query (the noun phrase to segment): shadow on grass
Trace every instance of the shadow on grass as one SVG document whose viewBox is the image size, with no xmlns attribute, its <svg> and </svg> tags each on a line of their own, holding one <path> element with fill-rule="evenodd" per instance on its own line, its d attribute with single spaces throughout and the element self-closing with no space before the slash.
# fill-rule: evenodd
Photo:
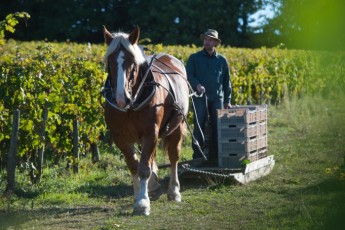
<svg viewBox="0 0 345 230">
<path fill-rule="evenodd" d="M 52 207 L 52 204 L 46 204 L 48 207 L 30 210 L 26 209 L 7 211 L 9 210 L 0 210 L 0 229 L 18 229 L 32 228 L 37 223 L 41 224 L 38 228 L 42 226 L 49 228 L 75 228 L 75 226 L 80 226 L 78 222 L 81 222 L 86 220 L 90 222 L 90 227 L 96 222 L 105 222 L 113 216 L 131 216 L 133 203 L 131 199 L 123 201 L 119 200 L 133 196 L 133 188 L 131 184 L 122 183 L 115 186 L 107 186 L 95 185 L 81 186 L 73 192 L 87 194 L 91 198 L 99 198 L 113 200 L 106 204 L 94 206 L 89 205 L 73 207 Z M 190 189 L 210 186 L 210 178 L 195 178 L 191 180 L 187 179 L 181 179 L 181 191 Z M 35 199 L 39 194 L 27 193 L 20 190 L 18 196 L 25 198 Z M 162 178 L 160 181 L 165 194 L 169 183 L 169 178 Z M 103 220 L 97 219 L 102 218 Z"/>
<path fill-rule="evenodd" d="M 291 208 L 286 208 L 273 218 L 277 220 L 281 219 L 282 220 L 286 219 L 286 216 L 291 216 L 291 219 L 296 227 L 298 226 L 303 228 L 319 230 L 329 229 L 336 230 L 340 230 L 344 229 L 345 223 L 344 212 L 345 214 L 345 182 L 335 178 L 332 178 L 310 186 L 306 186 L 300 189 L 285 191 L 284 194 L 286 200 L 290 200 L 292 204 Z"/>
<path fill-rule="evenodd" d="M 74 190 L 74 193 L 78 193 L 87 194 L 91 198 L 99 198 L 116 199 L 120 199 L 133 196 L 133 188 L 132 184 L 122 183 L 118 183 L 120 184 L 107 186 L 103 185 L 94 185 L 92 184 L 80 186 L 80 187 Z M 210 188 L 224 185 L 228 185 L 236 183 L 233 179 L 225 178 L 221 178 L 213 176 L 208 175 L 196 174 L 187 174 L 179 177 L 181 188 L 181 192 L 185 191 L 189 189 L 202 188 Z M 14 193 L 19 198 L 29 199 L 31 200 L 36 198 L 41 195 L 40 191 L 25 191 L 21 189 L 16 189 Z M 167 191 L 169 183 L 169 176 L 160 179 L 159 182 L 162 186 L 163 192 Z"/>
<path fill-rule="evenodd" d="M 93 185 L 82 186 L 75 190 L 76 193 L 85 193 L 92 197 L 96 198 L 100 198 L 104 197 L 112 199 L 118 199 L 133 196 L 133 188 L 132 184 L 122 183 L 115 186 Z M 179 177 L 181 188 L 181 192 L 189 189 L 200 188 L 213 187 L 225 185 L 234 184 L 235 183 L 233 179 L 226 178 L 221 178 L 213 176 L 205 175 L 191 175 L 189 176 Z M 161 184 L 164 194 L 168 190 L 169 180 L 170 179 L 168 176 L 160 179 L 159 182 Z"/>
<path fill-rule="evenodd" d="M 220 187 L 226 185 L 236 185 L 240 183 L 234 179 L 234 177 L 219 176 L 210 174 L 207 174 L 207 170 L 206 173 L 202 173 L 186 172 L 182 173 L 179 177 L 182 192 L 189 189 L 202 188 L 211 188 L 209 189 Z M 222 175 L 221 172 L 220 175 Z"/>
<path fill-rule="evenodd" d="M 114 199 L 118 199 L 126 197 L 133 196 L 133 186 L 129 184 L 122 183 L 115 186 L 111 186 L 93 185 L 82 186 L 75 190 L 75 192 L 80 193 L 85 193 L 92 197 L 96 198 L 100 198 L 104 197 Z"/>
<path fill-rule="evenodd" d="M 314 201 L 313 206 L 317 206 L 324 207 L 320 210 L 324 212 L 322 218 L 320 221 L 322 221 L 323 225 L 321 225 L 318 223 L 315 224 L 314 229 L 344 229 L 345 223 L 344 212 L 345 214 L 345 182 L 337 179 L 331 179 L 323 182 L 315 186 L 310 187 L 302 191 L 313 195 L 321 195 L 319 199 Z"/>
<path fill-rule="evenodd" d="M 75 222 L 88 220 L 92 225 L 93 223 L 99 221 L 98 217 L 102 218 L 105 222 L 113 216 L 131 216 L 132 208 L 132 199 L 125 199 L 133 197 L 133 189 L 132 184 L 120 183 L 121 184 L 107 186 L 101 185 L 91 185 L 81 186 L 72 192 L 77 193 L 86 194 L 91 198 L 99 198 L 106 201 L 101 204 L 97 204 L 94 206 L 88 204 L 74 207 L 57 207 L 51 203 L 45 204 L 46 207 L 28 210 L 27 207 L 25 209 L 5 210 L 0 210 L 0 229 L 23 228 L 30 228 L 35 225 L 36 221 L 40 226 L 47 225 L 48 228 L 59 228 L 62 226 L 68 228 L 78 226 Z M 198 188 L 215 187 L 219 185 L 223 185 L 230 182 L 226 180 L 214 178 L 209 176 L 199 176 L 201 177 L 184 178 L 180 178 L 181 188 L 181 192 L 191 189 Z M 17 191 L 16 195 L 22 198 L 34 199 L 40 195 L 39 192 L 33 192 Z M 169 182 L 169 177 L 159 179 L 162 186 L 163 194 L 166 194 Z M 96 221 L 90 221 L 90 219 L 94 219 Z"/>
<path fill-rule="evenodd" d="M 132 185 L 131 185 L 123 183 L 113 186 L 91 185 L 86 186 L 82 186 L 76 189 L 75 192 L 78 193 L 85 193 L 89 195 L 91 197 L 99 198 L 101 197 L 105 197 L 115 199 L 123 198 L 124 197 L 133 196 L 133 189 Z M 42 192 L 36 191 L 25 191 L 21 189 L 15 189 L 14 193 L 17 197 L 21 198 L 30 199 L 34 199 L 38 197 L 41 193 Z"/>
<path fill-rule="evenodd" d="M 29 199 L 33 199 L 39 196 L 40 194 L 40 192 L 38 191 L 26 191 L 22 189 L 18 188 L 17 188 L 14 190 L 14 194 L 17 194 L 15 195 L 21 198 Z"/>
<path fill-rule="evenodd" d="M 82 219 L 87 216 L 89 218 L 93 215 L 97 215 L 97 213 L 101 213 L 102 215 L 106 215 L 110 216 L 116 211 L 112 208 L 96 207 L 78 207 L 74 208 L 44 208 L 37 210 L 21 210 L 8 212 L 0 211 L 0 229 L 17 229 L 36 228 L 41 229 L 45 228 L 49 226 L 54 229 L 63 227 L 63 228 L 70 224 L 74 225 L 71 221 L 74 219 L 76 222 L 80 221 L 76 219 Z M 39 224 L 35 227 L 35 223 Z"/>
</svg>

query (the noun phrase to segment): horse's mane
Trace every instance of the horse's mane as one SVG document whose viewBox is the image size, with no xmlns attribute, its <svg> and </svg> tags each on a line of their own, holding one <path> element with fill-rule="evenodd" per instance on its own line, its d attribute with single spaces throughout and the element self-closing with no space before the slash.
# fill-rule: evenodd
<svg viewBox="0 0 345 230">
<path fill-rule="evenodd" d="M 145 58 L 143 52 L 139 47 L 137 44 L 132 45 L 128 39 L 129 35 L 125 33 L 121 32 L 117 32 L 119 33 L 113 33 L 113 39 L 108 48 L 105 55 L 104 56 L 104 60 L 105 64 L 107 64 L 107 60 L 110 54 L 115 51 L 115 50 L 118 46 L 122 44 L 125 48 L 128 51 L 133 55 L 135 60 L 137 64 L 141 64 L 145 62 Z"/>
</svg>

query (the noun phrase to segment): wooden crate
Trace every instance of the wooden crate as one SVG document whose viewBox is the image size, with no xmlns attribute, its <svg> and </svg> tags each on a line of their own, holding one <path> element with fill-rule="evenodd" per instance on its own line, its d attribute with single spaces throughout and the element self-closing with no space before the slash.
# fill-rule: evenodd
<svg viewBox="0 0 345 230">
<path fill-rule="evenodd" d="M 251 138 L 266 134 L 267 132 L 267 126 L 266 119 L 265 121 L 248 124 L 243 123 L 229 124 L 220 123 L 218 127 L 218 136 L 222 139 L 228 139 L 247 138 Z"/>
<path fill-rule="evenodd" d="M 233 108 L 229 109 L 222 109 L 217 111 L 218 123 L 218 127 L 220 123 L 222 125 L 246 124 L 254 123 L 267 120 L 267 105 L 256 105 L 254 106 L 237 106 Z"/>
<path fill-rule="evenodd" d="M 250 160 L 248 161 L 253 162 L 263 158 L 267 156 L 268 151 L 267 147 L 265 147 L 260 149 L 254 150 L 250 152 L 243 152 L 222 154 L 218 156 L 218 166 L 222 168 L 232 168 L 236 169 L 237 168 L 241 168 L 245 166 L 244 163 L 245 160 Z"/>
<path fill-rule="evenodd" d="M 218 110 L 217 114 L 218 116 L 217 122 L 218 136 L 218 159 L 219 167 L 229 168 L 234 167 L 240 167 L 244 160 L 255 161 L 267 155 L 267 105 L 255 105 L 253 106 L 240 106 L 226 110 Z"/>
<path fill-rule="evenodd" d="M 221 154 L 244 152 L 249 152 L 265 147 L 267 147 L 267 135 L 263 135 L 253 138 L 218 138 L 218 152 Z"/>
</svg>

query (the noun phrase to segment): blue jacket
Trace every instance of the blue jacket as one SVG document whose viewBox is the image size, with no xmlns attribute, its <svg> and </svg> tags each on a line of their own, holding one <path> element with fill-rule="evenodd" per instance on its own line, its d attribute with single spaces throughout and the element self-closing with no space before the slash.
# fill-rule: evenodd
<svg viewBox="0 0 345 230">
<path fill-rule="evenodd" d="M 194 91 L 196 91 L 196 88 L 199 83 L 205 87 L 206 93 L 208 100 L 213 101 L 219 99 L 223 100 L 223 103 L 229 103 L 231 99 L 232 88 L 231 87 L 229 67 L 228 63 L 225 57 L 216 52 L 215 51 L 213 55 L 209 55 L 205 49 L 195 53 L 190 56 L 187 62 L 186 68 L 187 74 L 187 78 Z"/>
</svg>

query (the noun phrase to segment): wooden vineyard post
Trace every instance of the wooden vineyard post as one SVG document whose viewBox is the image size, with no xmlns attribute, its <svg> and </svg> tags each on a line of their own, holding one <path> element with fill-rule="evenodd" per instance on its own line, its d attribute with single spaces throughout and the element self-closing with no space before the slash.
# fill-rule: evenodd
<svg viewBox="0 0 345 230">
<path fill-rule="evenodd" d="M 8 154 L 7 171 L 7 183 L 6 192 L 8 193 L 14 191 L 15 187 L 15 173 L 16 157 L 18 146 L 19 125 L 20 121 L 20 110 L 16 109 L 14 112 L 13 117 L 12 131 L 10 143 L 10 150 Z"/>
<path fill-rule="evenodd" d="M 73 169 L 74 173 L 78 173 L 79 169 L 79 159 L 78 142 L 79 137 L 78 130 L 78 120 L 75 118 L 73 121 Z"/>
<path fill-rule="evenodd" d="M 99 149 L 96 143 L 91 143 L 91 147 L 90 145 L 92 156 L 92 162 L 95 163 L 99 161 L 100 160 L 100 156 Z"/>
<path fill-rule="evenodd" d="M 42 123 L 40 135 L 41 146 L 38 151 L 38 179 L 37 177 L 38 182 L 40 182 L 42 173 L 42 167 L 44 159 L 45 140 L 46 123 L 48 116 L 48 109 L 45 107 L 43 110 L 42 119 Z"/>
</svg>

